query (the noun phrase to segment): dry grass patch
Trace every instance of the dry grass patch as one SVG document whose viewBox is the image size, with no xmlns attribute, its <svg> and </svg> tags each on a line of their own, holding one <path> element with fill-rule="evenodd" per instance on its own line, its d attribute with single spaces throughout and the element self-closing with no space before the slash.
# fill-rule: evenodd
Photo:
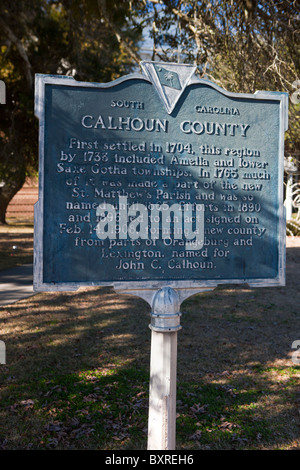
<svg viewBox="0 0 300 470">
<path fill-rule="evenodd" d="M 0 270 L 24 264 L 32 263 L 33 259 L 33 223 L 27 222 L 14 222 L 8 221 L 8 225 L 0 225 Z"/>
</svg>

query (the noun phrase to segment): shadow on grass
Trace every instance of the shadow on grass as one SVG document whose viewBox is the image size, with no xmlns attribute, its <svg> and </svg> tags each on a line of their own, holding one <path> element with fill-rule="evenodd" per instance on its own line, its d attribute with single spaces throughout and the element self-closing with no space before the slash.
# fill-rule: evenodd
<svg viewBox="0 0 300 470">
<path fill-rule="evenodd" d="M 149 306 L 141 299 L 117 294 L 110 288 L 80 290 L 76 293 L 45 293 L 0 309 L 2 328 L 1 339 L 5 341 L 7 350 L 7 364 L 2 366 L 1 430 L 0 443 L 3 449 L 146 449 L 150 351 Z M 297 272 L 300 249 L 288 249 L 287 287 L 250 289 L 246 286 L 218 288 L 214 291 L 193 296 L 182 304 L 182 329 L 178 334 L 177 449 L 267 449 L 280 448 L 299 449 L 299 367 L 291 361 L 291 346 L 299 330 L 299 297 Z"/>
<path fill-rule="evenodd" d="M 0 251 L 1 255 L 0 264 L 0 270 L 1 270 L 17 266 L 18 265 L 32 263 L 33 261 L 33 233 L 16 233 L 0 233 Z"/>
</svg>

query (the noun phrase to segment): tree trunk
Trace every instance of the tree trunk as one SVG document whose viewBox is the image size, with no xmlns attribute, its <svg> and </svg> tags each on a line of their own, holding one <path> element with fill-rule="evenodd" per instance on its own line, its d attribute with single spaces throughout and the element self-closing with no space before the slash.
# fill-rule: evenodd
<svg viewBox="0 0 300 470">
<path fill-rule="evenodd" d="M 6 212 L 8 205 L 8 204 L 0 194 L 0 224 L 7 224 L 6 219 Z"/>
<path fill-rule="evenodd" d="M 0 189 L 0 224 L 7 224 L 6 219 L 6 214 L 7 208 L 10 202 L 14 196 L 22 187 L 25 181 L 25 173 L 22 178 L 19 174 L 19 176 L 18 181 L 8 182 L 4 182 L 4 184 Z"/>
</svg>

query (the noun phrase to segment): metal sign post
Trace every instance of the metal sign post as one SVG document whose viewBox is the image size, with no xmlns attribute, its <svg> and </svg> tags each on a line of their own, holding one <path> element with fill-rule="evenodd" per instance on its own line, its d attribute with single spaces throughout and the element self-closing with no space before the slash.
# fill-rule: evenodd
<svg viewBox="0 0 300 470">
<path fill-rule="evenodd" d="M 213 287 L 182 289 L 174 287 L 165 286 L 157 290 L 153 289 L 140 289 L 136 290 L 123 283 L 117 283 L 114 287 L 118 293 L 138 296 L 144 299 L 151 307 L 151 322 L 149 326 L 151 331 L 150 372 L 147 450 L 176 450 L 176 398 L 177 366 L 177 341 L 178 331 L 182 329 L 180 322 L 181 316 L 180 307 L 182 302 L 189 297 L 197 293 L 211 291 Z"/>
<path fill-rule="evenodd" d="M 154 297 L 151 316 L 151 323 L 149 326 L 152 331 L 151 336 L 150 382 L 149 412 L 148 429 L 148 450 L 175 450 L 176 434 L 176 383 L 177 361 L 177 333 L 181 328 L 180 324 L 179 299 L 178 295 L 174 289 L 166 287 L 158 291 Z"/>
</svg>

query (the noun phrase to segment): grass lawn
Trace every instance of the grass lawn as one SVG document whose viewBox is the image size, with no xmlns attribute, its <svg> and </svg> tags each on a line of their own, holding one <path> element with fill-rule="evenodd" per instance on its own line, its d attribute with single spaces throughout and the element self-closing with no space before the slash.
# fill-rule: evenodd
<svg viewBox="0 0 300 470">
<path fill-rule="evenodd" d="M 131 450 L 146 449 L 151 331 L 148 327 L 150 308 L 142 299 L 115 293 L 113 288 L 83 288 L 74 293 L 41 293 L 13 304 L 0 307 L 1 339 L 6 344 L 6 364 L 1 364 L 0 447 L 4 450 L 31 449 L 66 449 Z M 287 249 L 287 287 L 254 289 L 227 286 L 191 297 L 182 304 L 182 329 L 178 334 L 177 400 L 177 449 L 198 450 L 248 449 L 253 450 L 300 449 L 299 429 L 300 421 L 300 365 L 292 362 L 292 343 L 299 339 L 300 302 L 299 285 L 300 249 L 298 244 Z M 30 228 L 10 227 L 7 232 L 1 231 L 0 255 L 2 269 L 13 258 L 19 263 L 33 255 L 29 247 Z M 9 254 L 10 243 L 17 244 L 19 239 L 20 258 Z"/>
<path fill-rule="evenodd" d="M 29 221 L 21 222 L 23 221 L 14 222 L 13 220 L 9 220 L 7 225 L 0 225 L 0 270 L 23 264 L 33 263 L 33 222 Z"/>
</svg>

